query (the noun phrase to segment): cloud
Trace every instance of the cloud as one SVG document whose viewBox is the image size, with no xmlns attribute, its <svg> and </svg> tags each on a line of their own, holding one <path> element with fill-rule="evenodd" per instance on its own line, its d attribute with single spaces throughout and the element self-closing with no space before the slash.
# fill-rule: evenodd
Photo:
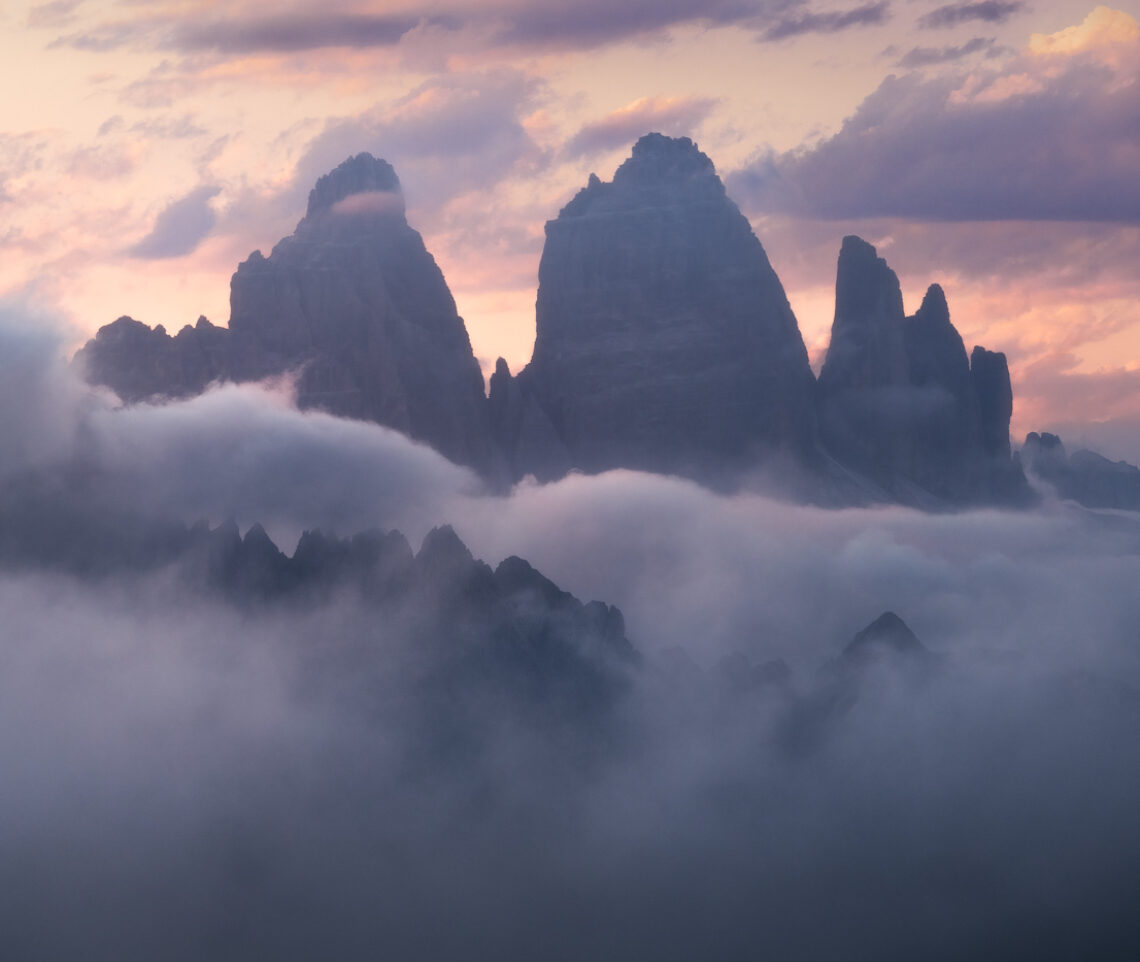
<svg viewBox="0 0 1140 962">
<path fill-rule="evenodd" d="M 1053 352 L 1034 359 L 1019 372 L 1017 386 L 1020 395 L 1018 405 L 1033 412 L 1033 423 L 1040 423 L 1043 430 L 1050 430 L 1049 425 L 1072 422 L 1074 412 L 1096 411 L 1096 421 L 1126 421 L 1140 416 L 1140 370 L 1121 367 L 1079 371 L 1079 359 L 1069 352 Z M 1140 460 L 1140 446 L 1133 445 L 1129 455 Z"/>
<path fill-rule="evenodd" d="M 184 21 L 177 24 L 166 43 L 169 47 L 188 52 L 207 50 L 229 55 L 267 52 L 279 53 L 339 47 L 360 48 L 394 46 L 417 26 L 446 27 L 455 23 L 448 18 L 432 18 L 323 12 L 318 14 L 279 14 L 258 18 L 235 18 L 202 22 Z"/>
<path fill-rule="evenodd" d="M 151 232 L 127 251 L 131 256 L 142 259 L 162 259 L 182 256 L 193 252 L 214 227 L 216 218 L 209 201 L 221 191 L 219 187 L 205 185 L 196 188 L 184 197 L 170 203 L 158 214 Z"/>
<path fill-rule="evenodd" d="M 883 0 L 844 11 L 831 11 L 824 13 L 808 13 L 779 20 L 764 31 L 762 38 L 765 42 L 773 42 L 791 37 L 814 33 L 830 34 L 856 27 L 878 25 L 886 22 L 889 17 L 889 3 Z"/>
<path fill-rule="evenodd" d="M 1026 5 L 1022 0 L 979 0 L 979 2 L 958 3 L 941 6 L 919 18 L 918 26 L 930 29 L 953 27 L 964 23 L 980 21 L 988 23 L 1004 23 L 1012 15 L 1025 9 Z"/>
<path fill-rule="evenodd" d="M 413 3 L 359 5 L 331 3 L 318 14 L 299 6 L 282 11 L 254 1 L 228 5 L 225 17 L 202 18 L 173 12 L 167 5 L 141 0 L 130 19 L 95 20 L 55 39 L 54 45 L 99 52 L 129 47 L 229 57 L 290 53 L 337 48 L 393 48 L 421 34 L 460 38 L 466 48 L 590 49 L 687 25 L 722 26 L 738 25 L 758 29 L 802 3 L 798 0 L 628 0 L 621 3 L 591 0 L 569 5 L 559 0 L 507 0 L 493 5 L 457 0 L 436 4 L 427 10 Z M 811 14 L 812 30 L 839 30 L 835 20 L 861 16 L 877 3 L 846 14 Z"/>
<path fill-rule="evenodd" d="M 639 137 L 648 132 L 655 131 L 674 136 L 691 134 L 707 117 L 716 105 L 716 101 L 710 98 L 688 97 L 643 97 L 611 112 L 599 120 L 585 124 L 568 140 L 564 150 L 566 156 L 574 158 L 628 146 Z"/>
<path fill-rule="evenodd" d="M 721 26 L 738 23 L 749 24 L 769 16 L 774 5 L 762 0 L 639 0 L 629 0 L 623 3 L 610 3 L 605 0 L 591 0 L 571 5 L 555 0 L 539 0 L 535 2 L 519 3 L 494 12 L 493 19 L 502 19 L 494 37 L 496 42 L 508 44 L 551 46 L 565 48 L 589 48 L 687 23 L 698 23 Z"/>
<path fill-rule="evenodd" d="M 29 9 L 26 22 L 28 27 L 35 28 L 59 28 L 74 22 L 76 8 L 80 6 L 82 0 L 52 0 L 49 2 L 36 4 Z"/>
<path fill-rule="evenodd" d="M 896 508 L 825 511 L 746 494 L 726 498 L 679 479 L 617 471 L 489 497 L 431 452 L 376 426 L 296 412 L 271 388 L 225 388 L 188 402 L 118 409 L 86 391 L 66 399 L 83 427 L 74 433 L 40 403 L 69 377 L 50 340 L 0 337 L 0 395 L 24 414 L 4 453 L 48 435 L 63 445 L 26 463 L 49 498 L 102 483 L 124 516 L 262 515 L 273 525 L 420 525 L 451 521 L 477 554 L 492 562 L 518 552 L 579 597 L 617 601 L 647 662 L 616 714 L 541 726 L 513 723 L 493 698 L 453 714 L 469 675 L 452 676 L 441 693 L 415 684 L 431 648 L 367 591 L 237 609 L 188 587 L 171 569 L 79 579 L 8 562 L 0 574 L 3 670 L 0 674 L 0 850 L 0 956 L 100 962 L 153 955 L 180 962 L 208 957 L 374 959 L 379 944 L 401 960 L 547 958 L 552 943 L 568 958 L 753 959 L 758 946 L 789 962 L 824 958 L 1035 959 L 1046 935 L 1058 957 L 1133 957 L 1140 769 L 1134 738 L 1140 716 L 1135 628 L 1140 621 L 1140 522 L 1050 503 L 1036 511 L 932 515 Z M 899 612 L 938 658 L 938 669 L 918 679 L 888 663 L 835 686 L 826 667 L 860 628 L 888 607 Z M 777 657 L 789 665 L 786 682 L 749 687 L 751 668 Z M 0 484 L 0 529 L 11 509 L 8 484 Z M 458 631 L 444 639 L 462 654 L 468 639 Z"/>
<path fill-rule="evenodd" d="M 81 421 L 80 412 L 81 398 L 88 392 L 63 370 L 61 345 L 67 332 L 58 320 L 29 309 L 28 305 L 16 299 L 0 299 L 0 452 L 0 481 L 27 469 L 65 460 L 75 443 Z"/>
<path fill-rule="evenodd" d="M 991 38 L 976 37 L 963 44 L 940 47 L 914 47 L 897 61 L 896 65 L 905 68 L 916 68 L 953 62 L 981 51 L 986 51 L 988 57 L 995 54 L 995 41 Z"/>
<path fill-rule="evenodd" d="M 276 201 L 285 210 L 303 210 L 305 197 L 316 179 L 363 149 L 389 161 L 395 167 L 418 226 L 434 226 L 448 204 L 456 198 L 477 191 L 486 192 L 520 168 L 535 168 L 545 162 L 545 154 L 521 122 L 543 90 L 539 82 L 512 69 L 439 76 L 422 84 L 403 97 L 354 116 L 334 120 L 309 141 L 298 163 L 293 181 Z"/>
<path fill-rule="evenodd" d="M 1140 36 L 1123 29 L 1136 21 L 1117 13 L 1112 29 L 1061 44 L 1037 40 L 1019 57 L 1002 68 L 959 77 L 889 76 L 830 139 L 797 150 L 764 156 L 730 178 L 730 188 L 758 210 L 790 212 L 829 219 L 884 216 L 953 220 L 1025 220 L 1140 221 L 1140 183 L 1133 174 L 1140 160 L 1140 115 L 1135 108 L 1140 81 Z M 1086 23 L 1104 16 L 1094 13 Z"/>
</svg>

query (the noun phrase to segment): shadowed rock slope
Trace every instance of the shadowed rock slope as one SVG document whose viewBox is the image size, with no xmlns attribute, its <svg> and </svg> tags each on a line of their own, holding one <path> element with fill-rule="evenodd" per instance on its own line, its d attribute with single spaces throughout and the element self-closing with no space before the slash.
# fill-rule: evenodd
<svg viewBox="0 0 1140 962">
<path fill-rule="evenodd" d="M 1020 453 L 1020 459 L 1028 472 L 1053 487 L 1060 497 L 1072 500 L 1088 507 L 1140 510 L 1140 468 L 1123 461 L 1113 461 L 1089 450 L 1079 449 L 1068 455 L 1060 438 L 1056 434 L 1029 432 Z"/>
<path fill-rule="evenodd" d="M 917 313 L 907 318 L 897 277 L 869 243 L 850 235 L 843 240 L 838 262 L 835 315 L 827 355 L 817 384 L 823 445 L 838 462 L 880 485 L 890 499 L 911 503 L 1025 503 L 1032 497 L 1019 466 L 1011 459 L 1009 440 L 1012 394 L 1005 356 L 976 346 L 970 358 L 952 321 L 942 287 L 931 284 Z"/>
<path fill-rule="evenodd" d="M 203 318 L 171 338 L 161 326 L 154 329 L 124 316 L 101 330 L 77 355 L 89 381 L 110 387 L 126 401 L 195 395 L 214 380 L 248 381 L 297 370 L 297 403 L 343 416 L 373 420 L 429 444 L 450 459 L 494 475 L 497 461 L 487 426 L 482 376 L 444 277 L 417 232 L 407 225 L 398 177 L 388 163 L 360 153 L 320 179 L 310 194 L 307 212 L 292 235 L 279 241 L 268 258 L 255 250 L 231 278 L 231 315 L 228 329 L 216 327 Z"/>
<path fill-rule="evenodd" d="M 746 218 L 728 197 L 711 161 L 689 138 L 644 136 L 608 184 L 594 177 L 546 227 L 532 360 L 514 377 L 500 358 L 486 395 L 462 320 L 436 263 L 405 219 L 399 183 L 391 166 L 364 153 L 350 159 L 315 184 L 304 219 L 266 258 L 256 251 L 232 276 L 230 327 L 218 328 L 203 318 L 172 336 L 125 317 L 105 327 L 78 354 L 88 379 L 132 400 L 194 395 L 216 380 L 248 381 L 295 371 L 299 404 L 394 427 L 497 483 L 533 474 L 541 480 L 621 468 L 678 474 L 724 489 L 761 479 L 789 497 L 833 504 L 896 501 L 931 508 L 980 503 L 1025 504 L 1033 498 L 1008 442 L 1013 398 L 1005 356 L 977 347 L 969 357 L 938 285 L 932 285 L 915 315 L 905 316 L 898 279 L 869 243 L 848 236 L 839 253 L 833 335 L 818 384 L 783 288 Z"/>
<path fill-rule="evenodd" d="M 806 351 L 785 293 L 749 223 L 727 195 L 711 161 L 688 139 L 651 134 L 642 138 L 608 184 L 594 177 L 548 225 L 540 269 L 533 359 L 515 380 L 501 364 L 490 386 L 494 425 L 516 473 L 556 478 L 571 466 L 589 472 L 625 467 L 710 479 L 751 466 L 776 452 L 803 459 L 815 442 L 814 386 Z"/>
</svg>

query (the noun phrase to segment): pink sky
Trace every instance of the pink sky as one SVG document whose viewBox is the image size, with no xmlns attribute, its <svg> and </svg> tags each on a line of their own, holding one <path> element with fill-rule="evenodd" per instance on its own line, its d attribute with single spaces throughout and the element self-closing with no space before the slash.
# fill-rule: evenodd
<svg viewBox="0 0 1140 962">
<path fill-rule="evenodd" d="M 293 230 L 315 177 L 365 149 L 392 162 L 405 185 L 409 218 L 440 262 L 485 367 L 503 354 L 515 370 L 529 358 L 542 227 L 594 170 L 607 180 L 639 134 L 652 130 L 692 136 L 712 159 L 755 228 L 783 282 L 814 358 L 826 350 L 839 239 L 854 232 L 875 243 L 900 276 L 908 309 L 915 309 L 928 282 L 942 282 L 963 339 L 1008 353 L 1015 382 L 1014 434 L 1060 426 L 1120 457 L 1140 458 L 1140 8 L 1135 1 L 1107 8 L 1057 0 L 931 0 L 825 3 L 802 0 L 538 0 L 302 3 L 60 0 L 0 5 L 0 296 L 69 321 L 76 343 L 121 313 L 174 330 L 202 315 L 226 322 L 229 277 L 238 262 Z"/>
</svg>

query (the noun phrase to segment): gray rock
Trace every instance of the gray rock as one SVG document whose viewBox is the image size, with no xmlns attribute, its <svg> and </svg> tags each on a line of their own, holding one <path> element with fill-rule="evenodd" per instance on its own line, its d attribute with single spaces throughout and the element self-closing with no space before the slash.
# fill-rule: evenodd
<svg viewBox="0 0 1140 962">
<path fill-rule="evenodd" d="M 930 286 L 917 313 L 906 318 L 898 279 L 871 245 L 854 236 L 843 240 L 838 263 L 835 314 L 831 342 L 819 381 L 821 437 L 829 453 L 845 467 L 865 475 L 895 500 L 927 506 L 985 502 L 1025 502 L 1031 495 L 1020 468 L 1010 457 L 1008 430 L 1013 405 L 1005 356 L 976 348 L 969 360 L 962 339 L 951 322 L 945 295 L 939 284 Z"/>
<path fill-rule="evenodd" d="M 344 416 L 373 420 L 428 443 L 450 459 L 495 475 L 498 461 L 487 424 L 482 376 L 444 277 L 417 232 L 407 224 L 398 179 L 389 164 L 361 153 L 319 180 L 310 195 L 307 212 L 293 235 L 280 241 L 268 258 L 256 251 L 239 266 L 231 281 L 231 314 L 228 332 L 208 324 L 184 329 L 175 339 L 125 318 L 101 330 L 78 355 L 90 381 L 109 386 L 126 401 L 196 394 L 213 380 L 249 381 L 296 369 L 298 404 Z"/>
<path fill-rule="evenodd" d="M 524 424 L 528 396 L 534 399 L 575 467 L 590 473 L 623 466 L 709 479 L 749 466 L 775 451 L 806 453 L 815 441 L 814 385 L 803 342 L 782 288 L 747 220 L 727 197 L 710 160 L 689 140 L 652 134 L 642 138 L 608 184 L 594 177 L 546 228 L 547 237 L 539 271 L 536 342 L 532 360 L 517 378 L 521 399 L 495 408 Z M 536 446 L 517 428 L 499 431 L 516 446 L 510 453 L 520 473 L 555 474 L 549 443 L 536 412 L 529 415 Z"/>
<path fill-rule="evenodd" d="M 1088 507 L 1140 510 L 1140 468 L 1123 461 L 1113 461 L 1097 453 L 1082 448 L 1068 455 L 1060 438 L 1054 434 L 1029 432 L 1020 453 L 1021 460 L 1027 471 L 1054 487 L 1060 497 L 1073 500 Z"/>
</svg>

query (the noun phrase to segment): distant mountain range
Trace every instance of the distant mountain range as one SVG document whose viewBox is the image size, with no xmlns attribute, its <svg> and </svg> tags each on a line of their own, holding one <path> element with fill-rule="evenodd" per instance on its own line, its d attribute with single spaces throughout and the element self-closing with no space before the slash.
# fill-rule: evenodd
<svg viewBox="0 0 1140 962">
<path fill-rule="evenodd" d="M 125 402 L 192 396 L 217 381 L 250 381 L 294 371 L 298 404 L 393 427 L 501 486 L 533 473 L 539 480 L 623 468 L 682 475 L 721 489 L 761 483 L 801 500 L 840 504 L 898 502 L 930 508 L 975 504 L 1025 505 L 1036 499 L 1008 437 L 1013 398 L 1005 356 L 976 346 L 969 355 L 951 319 L 944 291 L 932 284 L 915 314 L 906 316 L 897 277 L 872 246 L 854 235 L 843 239 L 838 260 L 835 317 L 825 363 L 816 379 L 786 294 L 747 220 L 728 197 L 711 161 L 690 139 L 648 134 L 607 184 L 594 176 L 547 226 L 539 272 L 535 346 L 531 362 L 514 376 L 500 358 L 485 396 L 480 370 L 445 280 L 419 234 L 407 224 L 398 178 L 389 164 L 361 153 L 318 180 L 299 226 L 266 257 L 254 251 L 231 280 L 231 318 L 226 329 L 201 318 L 174 336 L 125 316 L 102 328 L 76 356 L 90 382 L 112 388 Z M 1118 478 L 1110 506 L 1140 505 L 1140 479 Z M 1090 467 L 1068 464 L 1061 494 L 1082 500 L 1090 484 L 1070 480 Z M 1059 472 L 1045 466 L 1039 476 L 1055 484 Z"/>
</svg>

